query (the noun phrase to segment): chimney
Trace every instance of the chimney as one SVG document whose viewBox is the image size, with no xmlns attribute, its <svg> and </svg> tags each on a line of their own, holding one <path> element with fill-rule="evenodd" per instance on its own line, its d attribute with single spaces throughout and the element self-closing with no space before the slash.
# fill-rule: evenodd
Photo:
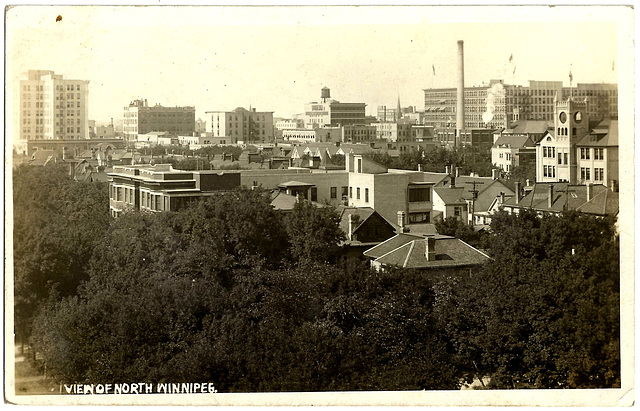
<svg viewBox="0 0 640 411">
<path fill-rule="evenodd" d="M 450 188 L 455 188 L 455 184 L 456 176 L 452 175 L 450 177 Z"/>
<path fill-rule="evenodd" d="M 429 261 L 435 261 L 436 252 L 435 249 L 435 243 L 436 239 L 432 236 L 428 236 L 427 238 L 426 236 L 425 247 L 425 256 L 428 262 Z"/>
<path fill-rule="evenodd" d="M 505 202 L 505 194 L 504 192 L 500 192 L 499 196 L 500 200 L 500 204 L 504 204 Z"/>
<path fill-rule="evenodd" d="M 529 187 L 530 185 L 530 179 L 526 179 L 526 186 Z"/>
<path fill-rule="evenodd" d="M 515 187 L 516 203 L 517 204 L 518 204 L 521 198 L 520 196 L 521 194 L 521 184 L 518 180 L 514 183 Z"/>
<path fill-rule="evenodd" d="M 458 47 L 457 58 L 458 56 L 457 75 L 457 102 L 456 125 L 456 137 L 455 146 L 458 147 L 462 131 L 464 128 L 464 118 L 465 120 L 464 111 L 464 42 L 460 39 L 457 43 Z"/>
<path fill-rule="evenodd" d="M 591 182 L 587 182 L 586 186 L 587 192 L 587 201 L 590 201 L 593 197 L 593 185 Z"/>
<path fill-rule="evenodd" d="M 448 174 L 449 174 L 449 166 L 445 166 L 445 173 Z"/>
<path fill-rule="evenodd" d="M 398 211 L 397 214 L 397 219 L 398 225 L 400 228 L 400 232 L 408 232 L 408 230 L 405 226 L 406 220 L 405 221 L 406 216 L 404 211 Z"/>
<path fill-rule="evenodd" d="M 553 196 L 554 198 L 554 188 L 553 184 L 549 184 L 548 202 L 548 206 L 550 209 L 553 205 L 554 201 Z"/>
<path fill-rule="evenodd" d="M 498 179 L 499 171 L 498 169 L 492 169 L 492 178 L 493 180 L 497 180 Z"/>
<path fill-rule="evenodd" d="M 455 167 L 455 176 L 458 177 L 459 177 L 460 171 L 460 167 Z"/>
<path fill-rule="evenodd" d="M 417 169 L 417 171 L 421 172 L 422 170 L 422 165 L 420 164 L 418 164 Z"/>
</svg>

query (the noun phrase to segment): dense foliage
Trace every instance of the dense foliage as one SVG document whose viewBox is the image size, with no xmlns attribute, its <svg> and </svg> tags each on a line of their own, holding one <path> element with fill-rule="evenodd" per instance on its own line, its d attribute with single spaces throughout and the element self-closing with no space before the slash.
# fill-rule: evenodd
<svg viewBox="0 0 640 411">
<path fill-rule="evenodd" d="M 452 389 L 481 376 L 491 378 L 490 388 L 567 388 L 616 387 L 620 385 L 619 246 L 612 219 L 596 219 L 576 213 L 541 218 L 532 212 L 494 216 L 491 233 L 482 239 L 493 258 L 482 270 L 466 276 L 433 278 L 423 272 L 399 269 L 378 273 L 369 269 L 366 262 L 341 256 L 338 245 L 343 238 L 334 210 L 299 203 L 288 215 L 274 211 L 265 192 L 244 189 L 203 201 L 178 213 L 126 213 L 114 221 L 108 215 L 108 201 L 104 185 L 76 183 L 67 179 L 63 169 L 26 167 L 16 170 L 14 178 L 14 237 L 17 327 L 33 328 L 33 345 L 47 363 L 47 373 L 63 382 L 213 382 L 221 392 L 361 390 Z M 441 227 L 462 235 L 475 235 L 447 219 Z"/>
<path fill-rule="evenodd" d="M 442 147 L 434 147 L 425 151 L 421 149 L 407 152 L 403 152 L 397 157 L 392 157 L 386 152 L 368 152 L 364 154 L 365 157 L 389 168 L 397 169 L 416 170 L 420 164 L 423 171 L 434 172 L 444 172 L 446 167 L 459 167 L 461 175 L 468 175 L 472 173 L 476 173 L 480 176 L 491 176 L 492 165 L 490 153 L 482 153 L 476 148 L 470 147 L 466 147 L 459 149 L 449 149 Z"/>
</svg>

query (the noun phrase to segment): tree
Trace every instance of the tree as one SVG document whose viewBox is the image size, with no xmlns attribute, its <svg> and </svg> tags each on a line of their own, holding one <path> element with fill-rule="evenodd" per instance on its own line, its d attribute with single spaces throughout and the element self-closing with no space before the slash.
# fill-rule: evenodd
<svg viewBox="0 0 640 411">
<path fill-rule="evenodd" d="M 14 191 L 13 206 L 13 239 L 15 312 L 16 330 L 23 342 L 31 334 L 31 321 L 38 307 L 46 301 L 55 289 L 55 295 L 64 296 L 74 295 L 79 285 L 88 278 L 87 269 L 94 249 L 101 239 L 101 235 L 108 226 L 111 219 L 108 209 L 108 191 L 105 183 L 79 183 L 69 178 L 64 164 L 41 167 L 23 165 L 14 169 L 13 184 Z"/>
<path fill-rule="evenodd" d="M 295 204 L 293 210 L 285 218 L 285 226 L 291 246 L 291 252 L 294 259 L 302 263 L 314 261 L 322 262 L 327 261 L 338 252 L 338 244 L 346 237 L 339 226 L 340 217 L 332 207 L 317 207 L 309 202 L 303 201 Z"/>
<path fill-rule="evenodd" d="M 435 226 L 436 229 L 439 234 L 452 236 L 466 242 L 475 247 L 482 247 L 486 246 L 484 239 L 486 236 L 484 232 L 476 231 L 468 224 L 454 217 L 447 217 L 447 218 L 436 221 Z"/>
<path fill-rule="evenodd" d="M 525 211 L 517 215 L 500 215 L 491 223 L 495 234 L 492 251 L 494 257 L 481 272 L 462 282 L 454 278 L 437 285 L 436 313 L 456 352 L 459 368 L 467 370 L 467 379 L 491 375 L 491 386 L 497 388 L 574 388 L 617 387 L 620 383 L 619 306 L 619 247 L 611 219 L 599 219 L 577 213 L 569 213 L 560 217 L 541 217 Z"/>
</svg>

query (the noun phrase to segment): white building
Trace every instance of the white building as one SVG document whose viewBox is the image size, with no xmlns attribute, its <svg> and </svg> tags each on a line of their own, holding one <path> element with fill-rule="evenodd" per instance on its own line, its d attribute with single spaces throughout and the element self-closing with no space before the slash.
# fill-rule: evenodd
<svg viewBox="0 0 640 411">
<path fill-rule="evenodd" d="M 88 89 L 89 81 L 64 79 L 62 75 L 56 75 L 53 71 L 45 70 L 28 70 L 27 79 L 20 81 L 19 98 L 19 117 L 18 138 L 26 140 L 43 139 L 85 139 L 90 138 L 89 131 L 88 106 Z"/>
<path fill-rule="evenodd" d="M 229 141 L 225 144 L 248 143 L 261 143 L 272 142 L 274 139 L 273 112 L 257 112 L 255 108 L 250 110 L 239 107 L 232 111 L 206 111 L 207 125 L 207 133 L 214 137 L 223 137 Z"/>
</svg>

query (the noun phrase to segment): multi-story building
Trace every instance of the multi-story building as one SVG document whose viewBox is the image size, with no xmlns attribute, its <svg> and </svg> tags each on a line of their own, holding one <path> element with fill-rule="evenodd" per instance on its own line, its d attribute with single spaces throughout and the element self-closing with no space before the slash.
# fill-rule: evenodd
<svg viewBox="0 0 640 411">
<path fill-rule="evenodd" d="M 607 117 L 617 117 L 618 110 L 617 97 L 617 84 L 597 84 L 579 83 L 572 87 L 563 87 L 562 81 L 529 81 L 529 86 L 512 85 L 504 84 L 504 80 L 492 80 L 487 84 L 465 88 L 465 128 L 511 128 L 511 123 L 520 120 L 553 120 L 554 106 L 554 97 L 565 99 L 571 96 L 581 99 L 587 98 L 589 102 L 587 115 L 593 120 L 601 120 Z M 442 88 L 440 89 L 425 89 L 425 105 L 424 124 L 431 125 L 439 129 L 456 128 L 457 89 L 453 88 Z"/>
<path fill-rule="evenodd" d="M 300 119 L 287 119 L 279 118 L 278 120 L 274 119 L 274 126 L 276 130 L 282 130 L 299 129 L 304 128 L 304 120 Z"/>
<path fill-rule="evenodd" d="M 64 79 L 62 75 L 56 75 L 53 71 L 45 70 L 28 70 L 27 79 L 20 81 L 19 98 L 19 116 L 18 139 L 26 140 L 57 139 L 65 139 L 69 140 L 90 138 L 88 112 L 88 89 L 89 81 Z"/>
<path fill-rule="evenodd" d="M 240 186 L 240 172 L 198 171 L 175 170 L 168 164 L 159 164 L 157 165 L 114 166 L 112 172 L 108 173 L 111 179 L 109 184 L 110 206 L 111 214 L 116 217 L 126 210 L 145 210 L 155 212 L 180 210 L 190 203 L 206 196 L 216 195 L 226 191 L 232 190 Z"/>
<path fill-rule="evenodd" d="M 377 131 L 374 125 L 353 124 L 351 125 L 346 125 L 342 127 L 342 142 L 351 143 L 361 143 L 372 142 L 377 139 Z"/>
<path fill-rule="evenodd" d="M 417 113 L 416 108 L 412 106 L 402 108 L 398 107 L 394 108 L 389 106 L 382 105 L 384 106 L 377 106 L 377 120 L 381 122 L 392 122 L 397 121 L 403 118 L 410 114 Z M 397 114 L 400 113 L 400 115 Z"/>
<path fill-rule="evenodd" d="M 115 138 L 116 136 L 115 130 L 113 125 L 111 123 L 110 125 L 104 126 L 99 126 L 95 127 L 95 138 L 102 139 L 108 139 Z"/>
<path fill-rule="evenodd" d="M 198 118 L 195 123 L 195 133 L 198 134 L 206 132 L 206 121 L 202 120 L 203 119 Z"/>
<path fill-rule="evenodd" d="M 587 114 L 587 102 L 570 98 L 562 101 L 556 100 L 553 130 L 547 132 L 536 147 L 536 182 L 545 182 L 567 181 L 575 185 L 578 180 L 578 157 L 576 144 L 589 133 L 589 118 Z"/>
<path fill-rule="evenodd" d="M 138 99 L 131 102 L 128 106 L 124 107 L 124 114 L 123 127 L 125 142 L 132 142 L 136 140 L 138 134 L 145 134 L 151 132 L 168 132 L 174 135 L 192 135 L 195 131 L 195 107 L 191 106 L 177 107 L 165 107 L 159 104 L 153 106 L 149 106 L 147 100 L 142 100 Z"/>
<path fill-rule="evenodd" d="M 391 142 L 409 142 L 413 139 L 412 126 L 411 122 L 400 120 L 402 121 L 386 122 L 379 122 L 371 124 L 376 128 L 376 139 Z"/>
<path fill-rule="evenodd" d="M 321 98 L 319 102 L 313 102 L 306 104 L 305 109 L 304 120 L 305 128 L 311 129 L 316 128 L 321 128 L 327 126 L 341 126 L 355 124 L 366 124 L 365 103 L 342 103 L 336 100 L 330 99 L 330 89 L 325 87 L 321 91 Z"/>
<path fill-rule="evenodd" d="M 383 167 L 366 159 L 361 155 L 355 155 L 347 154 L 345 162 L 349 174 L 348 205 L 358 207 L 372 207 L 384 218 L 391 221 L 398 219 L 398 212 L 407 217 L 400 226 L 424 223 L 432 223 L 433 200 L 432 189 L 435 184 L 429 174 L 417 171 L 397 170 L 390 171 Z"/>
<path fill-rule="evenodd" d="M 534 142 L 528 136 L 521 136 L 505 135 L 498 138 L 491 149 L 492 164 L 505 172 L 509 173 L 516 167 L 521 167 L 533 162 L 535 162 L 535 153 L 536 151 Z"/>
<path fill-rule="evenodd" d="M 207 111 L 207 133 L 211 133 L 212 137 L 225 137 L 229 142 L 226 144 L 247 143 L 261 143 L 272 142 L 274 139 L 273 112 L 259 112 L 254 108 L 249 110 L 239 107 L 232 111 Z"/>
<path fill-rule="evenodd" d="M 616 187 L 619 177 L 618 120 L 606 119 L 601 122 L 588 134 L 579 141 L 576 145 L 577 173 L 577 182 L 580 184 L 602 184 L 606 186 Z"/>
</svg>

